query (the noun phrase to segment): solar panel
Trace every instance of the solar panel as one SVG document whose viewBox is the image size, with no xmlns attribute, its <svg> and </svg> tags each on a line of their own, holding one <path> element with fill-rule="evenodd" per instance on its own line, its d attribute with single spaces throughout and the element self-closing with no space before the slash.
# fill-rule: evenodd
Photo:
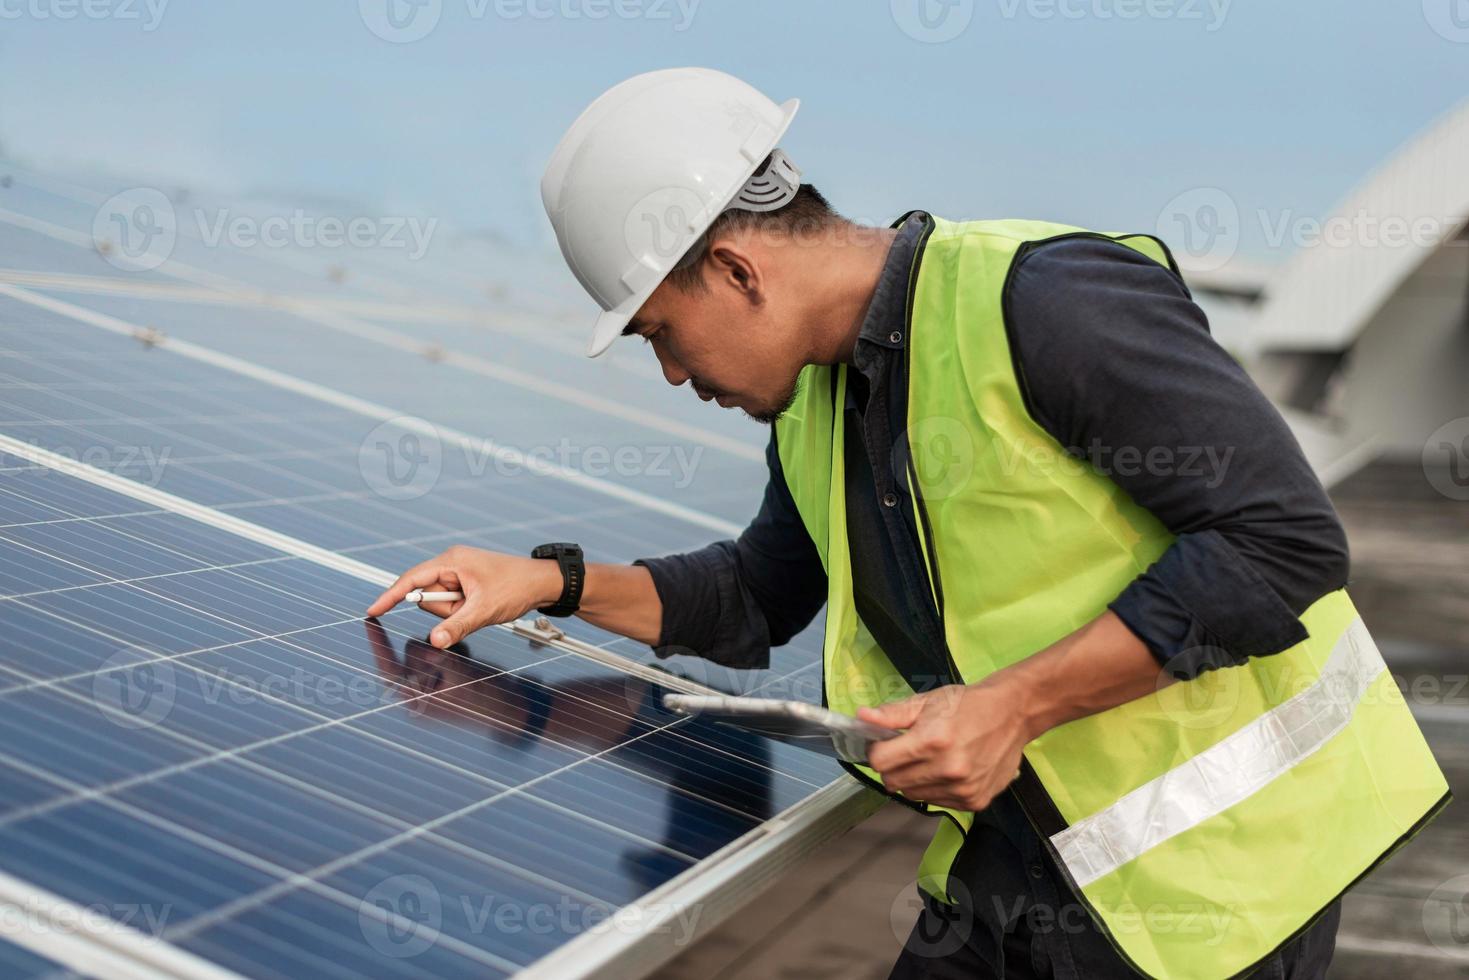
<svg viewBox="0 0 1469 980">
<path fill-rule="evenodd" d="M 618 561 L 690 547 L 718 535 L 707 528 L 578 483 L 491 463 L 464 452 L 441 451 L 434 457 L 435 474 L 427 485 L 396 494 L 375 454 L 364 465 L 360 449 L 377 437 L 391 441 L 413 435 L 371 417 L 122 337 L 0 295 L 0 342 L 8 358 L 0 370 L 0 431 L 74 458 L 88 456 L 119 473 L 382 568 L 402 570 L 459 543 L 522 554 L 551 536 L 579 540 L 593 560 Z M 788 696 L 818 702 L 819 629 L 772 653 L 772 670 L 758 673 L 728 671 L 704 661 L 687 660 L 674 668 L 712 687 L 745 693 L 774 685 Z M 647 649 L 577 622 L 566 627 L 569 632 L 648 664 L 655 659 Z"/>
<path fill-rule="evenodd" d="M 611 481 L 637 484 L 674 500 L 716 502 L 734 522 L 748 517 L 749 502 L 730 489 L 763 476 L 763 433 L 735 418 L 708 411 L 691 418 L 669 406 L 690 406 L 689 392 L 670 392 L 647 358 L 635 384 L 623 384 L 604 394 L 613 373 L 585 358 L 562 356 L 516 369 L 505 365 L 506 335 L 451 321 L 407 328 L 346 313 L 340 303 L 323 307 L 319 290 L 293 294 L 314 302 L 287 310 L 265 307 L 146 302 L 105 295 L 89 296 L 87 307 L 145 321 L 147 325 L 373 400 L 391 389 L 398 410 L 479 433 L 489 419 L 502 440 L 572 458 L 578 466 L 602 470 Z M 278 269 L 280 249 L 236 249 L 204 246 L 192 221 L 183 221 L 169 261 L 156 271 L 181 283 L 216 285 L 215 298 L 258 295 L 261 269 Z M 69 243 L 91 249 L 90 224 L 97 213 L 90 210 L 73 216 L 81 228 L 54 228 Z M 191 202 L 179 208 L 185 215 L 207 211 Z M 542 320 L 541 333 L 561 332 Z M 413 262 L 406 267 L 418 270 L 429 263 Z"/>
<path fill-rule="evenodd" d="M 57 473 L 33 471 L 30 485 L 7 480 L 0 496 L 6 514 L 41 519 L 5 522 L 0 535 L 25 542 L 25 570 L 87 569 L 89 579 L 0 600 L 7 636 L 0 709 L 0 869 L 89 908 L 151 910 L 162 938 L 252 975 L 494 975 L 523 967 L 832 781 L 835 765 L 802 749 L 671 716 L 659 707 L 657 686 L 498 630 L 483 631 L 460 654 L 436 651 L 417 640 L 430 618 L 408 609 L 365 623 L 358 612 L 376 590 L 372 585 L 265 548 L 245 552 L 236 537 L 168 512 L 139 514 L 138 502 Z M 546 930 L 487 928 L 485 915 L 538 915 L 572 909 Z M 133 534 L 140 517 L 168 530 L 166 547 Z M 542 733 L 527 739 L 524 720 L 536 704 L 551 711 Z M 430 925 L 408 913 L 420 901 L 439 909 Z M 30 534 L 41 526 L 68 528 L 64 538 Z M 21 472 L 23 462 L 5 457 L 7 473 Z"/>
<path fill-rule="evenodd" d="M 451 451 L 447 429 L 487 436 L 548 460 L 709 513 L 738 525 L 753 511 L 748 489 L 764 480 L 764 429 L 746 421 L 737 433 L 711 408 L 694 416 L 710 415 L 723 425 L 709 426 L 668 412 L 669 400 L 694 401 L 689 391 L 675 392 L 660 380 L 643 379 L 604 396 L 605 382 L 562 380 L 563 364 L 542 363 L 534 373 L 500 364 L 498 349 L 469 353 L 462 338 L 438 347 L 431 338 L 441 331 L 421 326 L 392 328 L 337 314 L 319 314 L 317 321 L 284 311 L 93 296 L 86 298 L 86 306 L 269 368 L 358 397 L 390 406 L 395 414 L 428 419 L 444 431 L 444 448 Z M 54 291 L 62 300 L 77 301 L 83 297 Z M 340 329 L 325 327 L 323 323 L 346 324 Z"/>
<path fill-rule="evenodd" d="M 518 553 L 552 537 L 580 540 L 593 560 L 620 560 L 695 546 L 739 528 L 764 480 L 757 453 L 730 447 L 727 419 L 707 428 L 664 424 L 635 372 L 619 371 L 604 393 L 633 405 L 660 440 L 724 452 L 686 489 L 640 475 L 593 477 L 575 466 L 496 471 L 522 444 L 586 420 L 556 386 L 495 384 L 495 366 L 441 363 L 267 310 L 236 294 L 216 293 L 205 306 L 181 302 L 169 269 L 120 276 L 90 251 L 89 212 L 30 187 L 34 218 L 1 211 L 0 336 L 0 806 L 0 900 L 95 910 L 126 927 L 100 945 L 5 927 L 25 948 L 0 946 L 0 973 L 119 975 L 136 962 L 142 975 L 496 976 L 531 968 L 559 977 L 644 962 L 736 903 L 801 849 L 842 830 L 872 806 L 829 760 L 794 746 L 663 712 L 660 691 L 690 683 L 648 671 L 650 650 L 572 620 L 563 640 L 492 627 L 449 654 L 420 642 L 432 618 L 405 608 L 370 623 L 360 617 L 384 576 L 460 542 Z M 771 672 L 734 672 L 684 657 L 660 665 L 708 687 L 819 699 L 819 628 L 773 654 Z M 444 434 L 428 485 L 403 491 L 371 457 L 383 442 L 397 455 L 428 426 Z M 184 253 L 212 269 L 182 279 L 220 289 L 220 272 L 290 289 L 311 261 L 269 276 L 258 258 L 189 247 Z M 456 319 L 441 334 L 453 348 L 487 358 L 500 348 L 482 328 Z M 587 422 L 589 439 L 649 443 L 624 414 Z M 481 441 L 498 419 L 535 419 L 515 446 Z M 598 392 L 606 370 L 579 362 L 555 383 Z M 549 343 L 510 331 L 512 357 L 528 370 Z M 403 332 L 406 306 L 387 305 L 353 322 Z M 371 291 L 354 287 L 333 300 L 362 301 Z M 417 274 L 404 296 L 437 278 Z"/>
<path fill-rule="evenodd" d="M 586 318 L 578 300 L 568 304 L 563 272 L 533 258 L 524 250 L 436 226 L 425 248 L 356 246 L 349 239 L 339 247 L 323 248 L 279 240 L 256 248 L 219 247 L 222 237 L 213 233 L 223 219 L 238 217 L 258 222 L 287 212 L 313 222 L 329 216 L 295 202 L 272 200 L 212 200 L 205 194 L 190 193 L 175 204 L 176 242 L 163 276 L 175 276 L 181 263 L 207 274 L 226 276 L 258 288 L 371 301 L 378 305 L 399 301 L 422 309 L 424 305 L 475 304 L 482 307 L 491 299 L 496 308 L 573 317 L 579 325 Z M 62 233 L 91 233 L 100 211 L 106 220 L 108 202 L 116 195 L 136 190 L 136 183 L 116 181 L 84 186 L 10 165 L 15 182 L 4 197 L 5 205 L 32 220 L 45 221 Z M 107 265 L 102 272 L 111 276 L 116 267 Z"/>
<path fill-rule="evenodd" d="M 107 275 L 119 271 L 104 262 L 95 252 L 87 249 L 88 237 L 80 231 L 72 232 L 72 241 L 61 241 L 45 233 L 21 216 L 8 220 L 4 234 L 0 234 L 0 268 L 41 273 L 63 272 L 78 275 Z M 173 280 L 166 274 L 155 270 L 136 273 L 138 282 L 168 283 Z M 6 212 L 0 209 L 0 220 L 6 220 Z M 10 203 L 10 198 L 0 198 L 0 203 Z"/>
<path fill-rule="evenodd" d="M 538 517 L 557 520 L 600 541 L 613 557 L 632 556 L 642 549 L 705 539 L 711 532 L 640 500 L 596 492 L 597 481 L 575 483 L 456 448 L 420 446 L 424 469 L 395 486 L 380 460 L 398 450 L 394 440 L 412 430 L 390 426 L 379 433 L 387 448 L 368 441 L 383 421 L 147 347 L 130 339 L 112 336 L 0 295 L 7 363 L 2 376 L 5 432 L 77 456 L 88 452 L 128 475 L 214 506 L 296 511 L 300 520 L 286 530 L 320 538 L 324 546 L 346 548 L 480 525 L 511 524 Z M 615 509 L 617 521 L 601 519 Z"/>
</svg>

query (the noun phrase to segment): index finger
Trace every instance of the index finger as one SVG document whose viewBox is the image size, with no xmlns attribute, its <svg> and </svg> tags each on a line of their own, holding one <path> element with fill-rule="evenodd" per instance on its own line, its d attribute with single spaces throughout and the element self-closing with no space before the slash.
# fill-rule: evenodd
<svg viewBox="0 0 1469 980">
<path fill-rule="evenodd" d="M 452 585 L 457 588 L 457 576 L 437 559 L 418 565 L 404 573 L 367 608 L 367 616 L 380 616 L 404 600 L 408 592 L 437 584 Z"/>
</svg>

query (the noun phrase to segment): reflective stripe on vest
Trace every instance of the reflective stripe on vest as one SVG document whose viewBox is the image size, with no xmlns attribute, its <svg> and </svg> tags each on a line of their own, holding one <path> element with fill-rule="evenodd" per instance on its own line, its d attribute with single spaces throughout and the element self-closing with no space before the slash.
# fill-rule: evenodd
<svg viewBox="0 0 1469 980">
<path fill-rule="evenodd" d="M 1348 596 L 1339 590 L 1322 597 L 1300 616 L 1309 638 L 1289 649 L 1168 686 L 1122 706 L 1054 728 L 1028 745 L 1018 796 L 1084 903 L 1125 959 L 1146 975 L 1223 978 L 1245 971 L 1310 924 L 1318 913 L 1447 803 L 1447 785 Z M 1007 335 L 1005 297 L 1016 258 L 1034 243 L 1066 236 L 1112 237 L 1047 223 L 1014 221 L 954 223 L 931 219 L 910 277 L 908 424 L 896 458 L 920 516 L 920 538 L 954 673 L 972 683 L 1039 650 L 1093 619 L 1173 543 L 1173 535 L 1108 478 L 1067 453 L 1032 418 Z M 795 402 L 775 427 L 786 483 L 829 574 L 823 693 L 830 707 L 845 712 L 907 696 L 913 688 L 882 652 L 855 612 L 847 541 L 842 449 L 845 367 L 809 366 Z M 940 824 L 920 869 L 920 885 L 940 899 L 951 898 L 947 876 L 973 815 L 918 806 L 952 817 Z M 1161 243 L 1141 235 L 1116 238 L 1153 262 L 1170 261 Z M 851 766 L 853 773 L 880 786 L 876 772 Z"/>
<path fill-rule="evenodd" d="M 1359 617 L 1338 640 L 1320 677 L 1301 693 L 1271 709 L 1196 756 L 1121 797 L 1114 805 L 1084 818 L 1050 838 L 1075 883 L 1083 887 L 1130 862 L 1152 848 L 1245 800 L 1316 752 L 1344 729 L 1370 685 L 1387 668 Z"/>
</svg>

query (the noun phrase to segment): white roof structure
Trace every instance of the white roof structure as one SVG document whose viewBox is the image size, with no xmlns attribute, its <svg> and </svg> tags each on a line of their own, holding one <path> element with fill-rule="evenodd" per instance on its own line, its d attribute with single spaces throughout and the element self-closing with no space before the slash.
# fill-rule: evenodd
<svg viewBox="0 0 1469 980">
<path fill-rule="evenodd" d="M 1320 476 L 1329 486 L 1380 454 L 1417 455 L 1443 425 L 1469 416 L 1469 194 L 1469 103 L 1465 101 L 1409 142 L 1353 191 L 1283 265 L 1250 281 L 1249 268 L 1234 262 L 1220 270 L 1186 274 L 1221 343 L 1242 359 L 1263 389 L 1279 404 Z"/>
<path fill-rule="evenodd" d="M 1407 144 L 1349 195 L 1325 223 L 1321 242 L 1300 248 L 1272 280 L 1253 328 L 1263 348 L 1333 350 L 1349 347 L 1394 293 L 1406 287 L 1434 253 L 1455 240 L 1469 219 L 1469 104 L 1467 100 Z"/>
</svg>

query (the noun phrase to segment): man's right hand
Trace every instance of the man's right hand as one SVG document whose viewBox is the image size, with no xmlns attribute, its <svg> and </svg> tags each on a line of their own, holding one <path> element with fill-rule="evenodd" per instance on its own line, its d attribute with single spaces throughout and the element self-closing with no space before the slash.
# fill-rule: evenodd
<svg viewBox="0 0 1469 980">
<path fill-rule="evenodd" d="M 539 607 L 553 603 L 560 597 L 564 583 L 558 563 L 553 559 L 537 559 L 460 546 L 456 546 L 402 574 L 367 610 L 367 616 L 381 616 L 400 603 L 411 590 L 460 591 L 465 598 L 452 602 L 423 602 L 419 607 L 444 619 L 432 630 L 428 641 L 437 648 L 445 649 L 484 626 L 512 621 Z"/>
</svg>

